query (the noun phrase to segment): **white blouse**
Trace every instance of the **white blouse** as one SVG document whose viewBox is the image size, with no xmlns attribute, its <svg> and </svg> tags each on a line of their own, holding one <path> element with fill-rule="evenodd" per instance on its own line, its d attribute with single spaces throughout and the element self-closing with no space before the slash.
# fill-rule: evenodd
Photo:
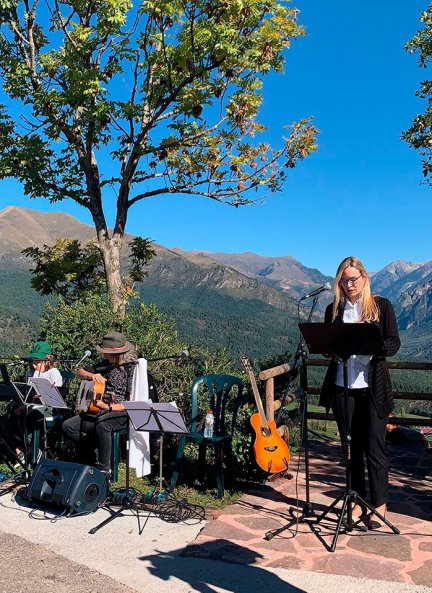
<svg viewBox="0 0 432 593">
<path fill-rule="evenodd" d="M 347 360 L 348 382 L 347 388 L 352 389 L 360 389 L 368 387 L 368 378 L 369 364 L 372 357 L 368 355 L 353 355 Z M 356 323 L 360 319 L 362 308 L 360 300 L 357 300 L 353 305 L 348 299 L 344 307 L 343 319 L 343 323 Z M 339 362 L 337 366 L 335 382 L 337 386 L 344 387 L 343 370 L 343 363 Z"/>
</svg>

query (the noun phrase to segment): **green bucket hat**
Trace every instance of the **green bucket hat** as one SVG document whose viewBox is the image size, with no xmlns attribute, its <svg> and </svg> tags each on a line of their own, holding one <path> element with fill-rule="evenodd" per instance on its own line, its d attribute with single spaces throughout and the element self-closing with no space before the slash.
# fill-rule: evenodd
<svg viewBox="0 0 432 593">
<path fill-rule="evenodd" d="M 47 342 L 43 341 L 38 341 L 33 344 L 32 350 L 28 356 L 28 358 L 39 360 L 46 360 L 47 356 L 51 354 L 51 346 Z"/>
</svg>

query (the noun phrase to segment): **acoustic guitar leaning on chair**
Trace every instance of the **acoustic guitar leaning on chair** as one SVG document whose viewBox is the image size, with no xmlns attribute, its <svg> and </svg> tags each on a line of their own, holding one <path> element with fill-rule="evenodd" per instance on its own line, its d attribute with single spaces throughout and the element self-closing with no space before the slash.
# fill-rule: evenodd
<svg viewBox="0 0 432 593">
<path fill-rule="evenodd" d="M 268 421 L 265 415 L 262 403 L 251 364 L 246 357 L 241 357 L 241 361 L 245 369 L 248 373 L 258 410 L 258 413 L 252 415 L 250 421 L 255 433 L 254 453 L 257 464 L 265 471 L 272 474 L 282 472 L 287 469 L 290 459 L 290 453 L 288 445 L 278 433 L 275 421 Z"/>
</svg>

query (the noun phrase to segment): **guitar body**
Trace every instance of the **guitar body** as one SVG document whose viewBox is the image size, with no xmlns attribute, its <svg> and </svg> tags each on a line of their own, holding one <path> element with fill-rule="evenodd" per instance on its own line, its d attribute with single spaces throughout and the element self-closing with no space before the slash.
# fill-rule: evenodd
<svg viewBox="0 0 432 593">
<path fill-rule="evenodd" d="M 87 410 L 88 415 L 89 414 L 97 414 L 102 411 L 101 410 L 100 408 L 96 406 L 93 402 L 93 400 L 91 400 Z"/>
<path fill-rule="evenodd" d="M 259 412 L 251 416 L 250 421 L 256 436 L 254 446 L 254 453 L 257 464 L 265 471 L 269 473 L 278 473 L 287 469 L 290 459 L 290 452 L 287 444 L 277 432 L 275 421 L 267 421 L 268 428 L 263 426 Z"/>
<path fill-rule="evenodd" d="M 98 414 L 102 410 L 93 402 L 97 399 L 101 399 L 105 392 L 105 383 L 100 383 L 94 382 L 94 388 L 93 397 L 89 404 L 87 411 L 87 413 L 92 414 Z"/>
</svg>

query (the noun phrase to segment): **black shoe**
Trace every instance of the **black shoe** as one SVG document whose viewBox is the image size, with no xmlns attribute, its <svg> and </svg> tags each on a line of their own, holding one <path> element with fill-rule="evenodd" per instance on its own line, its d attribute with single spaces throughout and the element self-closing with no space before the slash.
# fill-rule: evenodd
<svg viewBox="0 0 432 593">
<path fill-rule="evenodd" d="M 94 467 L 97 469 L 107 477 L 108 481 L 110 481 L 111 477 L 111 470 L 109 469 L 104 468 L 101 464 L 95 462 Z"/>
<path fill-rule="evenodd" d="M 382 527 L 383 525 L 381 522 L 376 520 L 372 519 L 372 513 L 369 513 L 362 517 L 362 521 L 363 521 L 368 530 L 376 530 Z"/>
</svg>

